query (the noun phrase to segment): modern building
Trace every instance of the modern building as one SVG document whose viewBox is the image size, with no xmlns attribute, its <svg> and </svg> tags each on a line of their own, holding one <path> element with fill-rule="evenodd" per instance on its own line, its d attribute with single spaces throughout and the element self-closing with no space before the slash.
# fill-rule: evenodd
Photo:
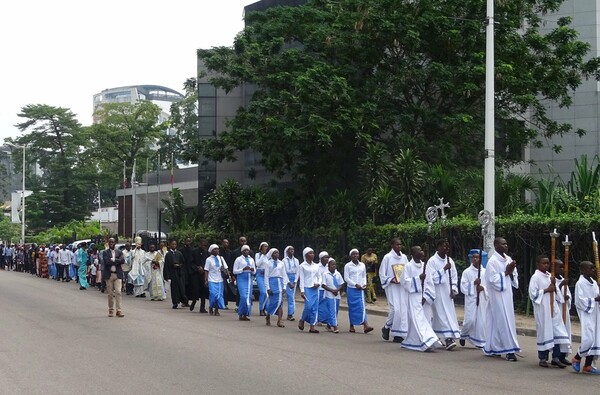
<svg viewBox="0 0 600 395">
<path fill-rule="evenodd" d="M 529 155 L 533 163 L 531 170 L 532 175 L 559 175 L 563 181 L 567 182 L 574 167 L 574 159 L 587 155 L 589 161 L 595 156 L 600 154 L 600 83 L 593 78 L 585 81 L 573 94 L 573 105 L 569 108 L 561 108 L 557 105 L 547 105 L 549 117 L 558 122 L 571 124 L 574 131 L 580 128 L 586 130 L 587 134 L 580 138 L 575 132 L 559 137 L 554 137 L 544 142 L 543 148 L 529 147 Z M 562 17 L 572 17 L 572 25 L 579 33 L 579 38 L 591 45 L 589 57 L 600 57 L 600 1 L 566 0 L 562 5 L 559 12 L 542 16 L 547 23 L 542 30 L 548 31 L 556 26 L 556 21 Z M 563 148 L 557 154 L 553 149 L 553 145 L 559 145 Z"/>
</svg>

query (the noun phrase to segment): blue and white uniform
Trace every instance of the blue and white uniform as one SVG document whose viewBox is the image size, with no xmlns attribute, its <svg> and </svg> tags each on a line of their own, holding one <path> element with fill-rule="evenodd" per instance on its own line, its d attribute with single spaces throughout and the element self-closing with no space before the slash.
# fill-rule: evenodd
<svg viewBox="0 0 600 395">
<path fill-rule="evenodd" d="M 324 293 L 324 297 L 326 301 L 326 315 L 320 318 L 321 321 L 333 327 L 338 325 L 337 319 L 341 299 L 340 292 L 336 295 L 329 291 L 325 290 Z M 336 269 L 334 273 L 332 273 L 328 270 L 323 276 L 322 281 L 322 285 L 334 289 L 338 289 L 345 283 L 342 276 Z"/>
<path fill-rule="evenodd" d="M 223 309 L 225 308 L 225 304 L 223 296 L 224 285 L 221 271 L 228 269 L 228 267 L 224 259 L 218 255 L 210 255 L 205 262 L 204 270 L 208 272 L 209 303 L 209 308 Z M 208 248 L 210 253 L 213 249 L 213 247 L 218 248 L 215 244 Z"/>
<path fill-rule="evenodd" d="M 254 259 L 248 256 L 242 255 L 235 259 L 233 272 L 236 276 L 236 279 L 239 296 L 239 304 L 237 312 L 239 316 L 250 316 L 252 311 L 252 303 L 253 297 L 252 293 L 253 283 L 252 279 L 255 271 L 255 264 Z M 242 252 L 246 247 L 249 251 L 249 246 L 242 246 Z M 248 267 L 250 269 L 243 270 Z"/>
<path fill-rule="evenodd" d="M 289 257 L 288 250 L 293 247 L 289 246 L 284 249 L 284 256 L 283 262 L 286 268 L 287 275 L 290 283 L 296 285 L 297 281 L 297 275 L 299 264 L 298 259 L 293 256 Z M 286 289 L 287 311 L 287 316 L 293 316 L 295 312 L 295 293 L 296 287 L 292 288 L 288 286 Z"/>
<path fill-rule="evenodd" d="M 347 285 L 347 300 L 350 325 L 361 325 L 367 322 L 367 317 L 365 301 L 365 291 L 362 289 L 357 289 L 355 285 L 360 285 L 361 287 L 365 287 L 367 283 L 366 270 L 365 264 L 359 261 L 355 263 L 351 261 L 344 266 L 344 279 Z M 349 255 L 351 256 L 354 250 L 352 250 Z"/>
<path fill-rule="evenodd" d="M 317 263 L 304 261 L 299 267 L 298 274 L 298 281 L 300 292 L 304 294 L 305 299 L 304 303 L 304 307 L 301 319 L 311 325 L 316 325 L 318 317 L 318 289 L 321 284 Z M 306 257 L 306 254 L 314 250 L 308 247 L 303 250 L 303 256 Z"/>
<path fill-rule="evenodd" d="M 262 247 L 266 245 L 268 248 L 268 243 L 262 241 L 259 247 L 259 252 L 255 254 L 256 275 L 256 279 L 259 290 L 259 310 L 262 312 L 265 308 L 267 298 L 267 294 L 265 285 L 264 281 L 265 269 L 267 258 L 266 254 L 261 254 Z"/>
<path fill-rule="evenodd" d="M 283 304 L 284 287 L 289 287 L 289 280 L 287 276 L 286 269 L 282 261 L 273 259 L 270 259 L 267 263 L 265 269 L 265 286 L 267 291 L 271 291 L 272 294 L 268 296 L 265 310 L 268 315 L 276 315 L 278 310 Z M 271 258 L 274 248 L 268 254 L 269 258 Z"/>
</svg>

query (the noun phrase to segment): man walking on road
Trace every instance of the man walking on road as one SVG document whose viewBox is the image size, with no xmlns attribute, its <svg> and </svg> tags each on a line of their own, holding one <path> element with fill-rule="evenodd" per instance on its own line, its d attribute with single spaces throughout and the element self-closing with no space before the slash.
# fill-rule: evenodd
<svg viewBox="0 0 600 395">
<path fill-rule="evenodd" d="M 109 317 L 114 317 L 114 306 L 116 303 L 116 317 L 124 317 L 121 304 L 122 296 L 122 282 L 123 274 L 122 265 L 124 261 L 123 251 L 115 248 L 115 240 L 111 237 L 108 242 L 110 247 L 103 252 L 103 258 L 104 264 L 103 277 L 106 281 L 106 289 L 108 293 L 108 299 Z"/>
</svg>

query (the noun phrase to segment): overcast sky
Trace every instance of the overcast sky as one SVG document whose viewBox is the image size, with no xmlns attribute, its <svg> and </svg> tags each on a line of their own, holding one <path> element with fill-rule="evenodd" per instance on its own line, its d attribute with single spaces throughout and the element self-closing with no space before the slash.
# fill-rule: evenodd
<svg viewBox="0 0 600 395">
<path fill-rule="evenodd" d="M 71 109 L 83 125 L 91 124 L 93 95 L 105 89 L 126 85 L 149 84 L 163 85 L 181 92 L 184 81 L 196 73 L 196 49 L 232 44 L 234 36 L 243 28 L 243 7 L 257 0 L 105 0 L 96 2 L 68 0 L 20 0 L 3 2 L 0 6 L 0 48 L 1 52 L 0 81 L 0 143 L 7 137 L 16 137 L 21 133 L 13 126 L 21 120 L 17 115 L 22 107 L 29 104 L 44 104 Z"/>
</svg>

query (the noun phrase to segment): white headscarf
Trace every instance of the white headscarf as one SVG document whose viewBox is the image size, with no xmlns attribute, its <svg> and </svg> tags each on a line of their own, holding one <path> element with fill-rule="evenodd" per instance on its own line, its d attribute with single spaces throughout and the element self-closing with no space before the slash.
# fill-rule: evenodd
<svg viewBox="0 0 600 395">
<path fill-rule="evenodd" d="M 262 253 L 262 246 L 265 245 L 268 247 L 269 246 L 267 242 L 261 242 L 259 246 L 259 253 Z"/>
<path fill-rule="evenodd" d="M 321 259 L 326 256 L 330 256 L 329 255 L 326 251 L 321 251 L 319 254 L 319 259 Z"/>
<path fill-rule="evenodd" d="M 272 254 L 277 251 L 278 253 L 278 249 L 274 248 L 271 248 L 266 255 L 267 259 L 270 260 L 272 259 Z"/>
<path fill-rule="evenodd" d="M 285 247 L 284 251 L 284 255 L 287 256 L 288 254 L 288 250 L 291 248 L 295 248 L 292 246 L 289 246 Z"/>
<path fill-rule="evenodd" d="M 208 252 L 211 254 L 214 249 L 218 249 L 220 247 L 216 244 L 211 244 L 208 249 Z"/>
<path fill-rule="evenodd" d="M 307 248 L 304 248 L 303 253 L 303 258 L 305 259 L 306 255 L 310 252 L 314 252 L 315 251 L 311 248 L 309 247 L 305 247 Z"/>
<path fill-rule="evenodd" d="M 359 253 L 358 249 L 354 248 L 355 249 L 350 250 L 349 255 L 350 257 L 354 252 Z"/>
<path fill-rule="evenodd" d="M 250 251 L 250 247 L 247 245 L 243 245 L 241 248 L 241 250 L 242 252 L 246 250 Z"/>
<path fill-rule="evenodd" d="M 328 263 L 334 262 L 335 263 L 336 262 L 334 258 L 329 258 Z"/>
</svg>

